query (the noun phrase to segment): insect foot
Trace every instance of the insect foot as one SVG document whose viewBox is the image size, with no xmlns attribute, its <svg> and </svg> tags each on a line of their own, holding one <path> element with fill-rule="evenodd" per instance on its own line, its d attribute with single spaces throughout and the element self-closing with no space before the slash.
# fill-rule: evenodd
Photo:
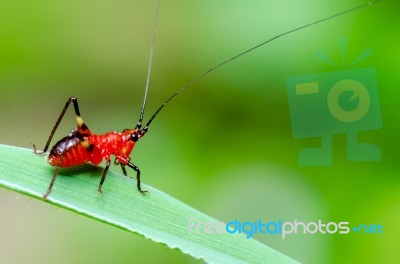
<svg viewBox="0 0 400 264">
<path fill-rule="evenodd" d="M 44 155 L 45 153 L 46 152 L 37 149 L 34 143 L 32 143 L 33 148 L 33 152 L 38 155 Z"/>
<path fill-rule="evenodd" d="M 146 195 L 150 192 L 149 191 L 143 190 L 139 190 L 142 195 Z"/>
</svg>

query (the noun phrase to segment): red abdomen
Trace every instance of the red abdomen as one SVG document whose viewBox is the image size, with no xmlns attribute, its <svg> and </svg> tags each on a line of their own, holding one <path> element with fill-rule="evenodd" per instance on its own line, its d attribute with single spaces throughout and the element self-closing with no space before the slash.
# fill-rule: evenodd
<svg viewBox="0 0 400 264">
<path fill-rule="evenodd" d="M 90 161 L 92 154 L 90 149 L 84 147 L 81 140 L 76 137 L 65 137 L 59 141 L 53 146 L 48 157 L 48 161 L 51 165 L 55 166 L 64 167 L 69 167 L 79 165 Z"/>
</svg>

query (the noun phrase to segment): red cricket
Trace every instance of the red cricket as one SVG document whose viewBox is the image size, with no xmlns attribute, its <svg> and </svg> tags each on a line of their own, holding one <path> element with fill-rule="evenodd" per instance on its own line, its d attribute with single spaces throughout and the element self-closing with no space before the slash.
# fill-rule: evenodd
<svg viewBox="0 0 400 264">
<path fill-rule="evenodd" d="M 111 156 L 115 155 L 115 160 L 114 164 L 121 165 L 124 175 L 127 176 L 125 165 L 136 171 L 137 185 L 138 190 L 143 194 L 148 193 L 141 188 L 140 172 L 139 168 L 130 161 L 130 154 L 137 141 L 146 134 L 151 123 L 160 111 L 178 94 L 194 84 L 216 69 L 278 38 L 334 18 L 374 4 L 384 0 L 375 0 L 305 25 L 296 28 L 269 39 L 249 49 L 222 62 L 207 70 L 178 90 L 163 103 L 151 117 L 142 129 L 142 124 L 145 108 L 149 84 L 155 39 L 155 35 L 159 11 L 160 1 L 158 1 L 150 50 L 149 62 L 147 74 L 147 79 L 142 107 L 138 123 L 134 129 L 126 129 L 121 132 L 110 132 L 103 135 L 93 134 L 85 124 L 80 114 L 77 97 L 70 97 L 66 103 L 58 119 L 51 132 L 43 151 L 40 151 L 33 145 L 35 153 L 40 155 L 46 153 L 56 130 L 71 102 L 73 103 L 75 111 L 77 123 L 77 128 L 72 130 L 70 134 L 59 141 L 52 148 L 48 157 L 48 161 L 55 169 L 52 179 L 47 191 L 43 196 L 43 200 L 50 194 L 57 174 L 60 167 L 70 167 L 90 162 L 97 165 L 104 159 L 106 160 L 106 166 L 102 175 L 98 189 L 101 194 L 102 186 L 106 177 L 111 161 Z"/>
<path fill-rule="evenodd" d="M 127 176 L 126 165 L 136 171 L 137 175 L 137 187 L 140 192 L 144 194 L 148 191 L 141 190 L 140 181 L 140 171 L 137 166 L 130 162 L 130 154 L 135 144 L 147 131 L 147 126 L 141 129 L 141 122 L 138 123 L 135 129 L 125 129 L 122 133 L 116 132 L 110 132 L 103 135 L 92 134 L 81 118 L 76 97 L 70 97 L 67 102 L 51 133 L 46 145 L 43 151 L 38 151 L 34 145 L 34 153 L 41 154 L 46 152 L 53 136 L 70 103 L 73 102 L 75 110 L 77 122 L 77 129 L 73 129 L 70 134 L 59 141 L 53 146 L 48 157 L 48 162 L 52 165 L 56 167 L 48 191 L 43 195 L 44 200 L 51 192 L 59 167 L 70 167 L 90 162 L 97 165 L 105 159 L 107 163 L 100 182 L 98 190 L 101 194 L 102 186 L 106 177 L 111 161 L 111 155 L 115 156 L 115 164 L 120 164 L 125 176 Z"/>
</svg>

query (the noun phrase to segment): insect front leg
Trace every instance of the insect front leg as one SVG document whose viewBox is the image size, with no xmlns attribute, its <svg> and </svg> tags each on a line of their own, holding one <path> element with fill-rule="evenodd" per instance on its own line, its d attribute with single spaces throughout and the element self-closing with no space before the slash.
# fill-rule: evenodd
<svg viewBox="0 0 400 264">
<path fill-rule="evenodd" d="M 84 123 L 82 118 L 81 118 L 79 109 L 78 104 L 77 97 L 73 96 L 67 100 L 67 101 L 62 111 L 53 128 L 48 139 L 44 148 L 43 151 L 37 150 L 37 149 L 34 143 L 33 145 L 34 151 L 35 153 L 40 155 L 45 153 L 48 149 L 52 139 L 60 123 L 64 116 L 64 115 L 68 108 L 71 102 L 73 102 L 77 122 L 78 126 L 79 132 L 86 132 L 90 133 L 89 129 L 87 127 Z"/>
<path fill-rule="evenodd" d="M 125 176 L 129 177 L 127 174 L 127 172 L 124 164 L 120 163 L 118 159 L 116 158 L 115 157 L 114 164 L 115 165 L 120 165 L 124 175 Z"/>
<path fill-rule="evenodd" d="M 125 177 L 126 175 L 128 178 L 127 172 L 125 166 L 126 165 L 120 164 L 121 166 L 121 168 Z"/>
<path fill-rule="evenodd" d="M 149 192 L 141 189 L 140 170 L 137 166 L 129 161 L 129 158 L 127 159 L 121 156 L 117 156 L 117 158 L 119 161 L 123 170 L 125 176 L 127 176 L 126 171 L 124 167 L 126 165 L 136 171 L 137 184 L 137 188 L 142 194 L 146 194 Z"/>
<path fill-rule="evenodd" d="M 140 173 L 140 169 L 134 164 L 129 161 L 127 164 L 128 166 L 136 171 L 137 175 L 136 174 L 137 178 L 137 187 L 139 191 L 143 194 L 147 194 L 148 192 L 149 191 L 142 190 L 141 187 Z"/>
</svg>

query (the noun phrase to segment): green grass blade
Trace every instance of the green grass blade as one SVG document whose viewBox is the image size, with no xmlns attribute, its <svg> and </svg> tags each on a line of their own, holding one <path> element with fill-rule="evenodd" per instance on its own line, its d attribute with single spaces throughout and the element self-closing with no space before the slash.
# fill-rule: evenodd
<svg viewBox="0 0 400 264">
<path fill-rule="evenodd" d="M 136 189 L 134 180 L 109 171 L 104 187 L 102 195 L 97 192 L 97 188 L 103 168 L 91 165 L 84 165 L 75 168 L 61 170 L 55 182 L 54 188 L 47 201 L 57 206 L 65 208 L 132 232 L 179 250 L 196 258 L 203 259 L 209 263 L 297 263 L 290 258 L 253 239 L 246 239 L 243 235 L 221 234 L 216 233 L 212 234 L 188 232 L 188 225 L 190 217 L 195 217 L 197 222 L 216 222 L 216 220 L 196 210 L 168 195 L 149 186 L 143 185 L 143 190 L 147 190 L 151 193 L 143 197 Z M 0 145 L 0 186 L 40 199 L 47 189 L 54 169 L 46 162 L 45 157 L 35 155 L 32 150 L 8 146 Z"/>
</svg>

